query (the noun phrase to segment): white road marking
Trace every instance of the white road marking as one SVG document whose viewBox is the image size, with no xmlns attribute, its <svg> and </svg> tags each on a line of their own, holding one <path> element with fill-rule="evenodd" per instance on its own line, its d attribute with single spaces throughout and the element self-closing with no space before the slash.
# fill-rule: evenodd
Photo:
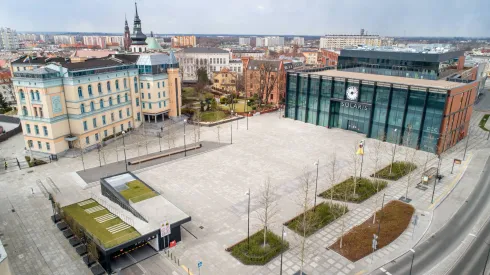
<svg viewBox="0 0 490 275">
<path fill-rule="evenodd" d="M 382 268 L 379 269 L 383 272 L 386 272 L 386 269 Z"/>
</svg>

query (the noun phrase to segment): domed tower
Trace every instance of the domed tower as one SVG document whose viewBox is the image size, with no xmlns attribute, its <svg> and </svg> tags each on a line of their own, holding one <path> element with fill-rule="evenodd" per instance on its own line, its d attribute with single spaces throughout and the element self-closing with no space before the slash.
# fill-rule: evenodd
<svg viewBox="0 0 490 275">
<path fill-rule="evenodd" d="M 124 37 L 124 50 L 129 52 L 131 44 L 130 32 L 126 16 L 125 15 L 125 20 Z"/>
<path fill-rule="evenodd" d="M 146 39 L 146 35 L 142 33 L 141 22 L 140 18 L 139 17 L 137 8 L 137 4 L 135 1 L 135 13 L 134 22 L 133 33 L 131 36 L 131 52 L 145 52 L 147 48 Z"/>
</svg>

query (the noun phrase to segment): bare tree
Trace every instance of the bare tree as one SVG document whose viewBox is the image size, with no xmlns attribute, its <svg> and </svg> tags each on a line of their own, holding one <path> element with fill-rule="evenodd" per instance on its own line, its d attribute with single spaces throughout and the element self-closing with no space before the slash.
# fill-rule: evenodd
<svg viewBox="0 0 490 275">
<path fill-rule="evenodd" d="M 360 164 L 361 160 L 358 154 L 357 155 L 358 146 L 359 146 L 357 142 L 354 145 L 353 149 L 354 149 L 351 154 L 351 161 L 350 159 L 352 170 L 353 168 L 353 177 L 352 177 L 354 185 L 353 190 L 353 195 L 355 198 L 356 194 L 356 190 L 358 177 L 357 178 L 358 172 L 359 167 L 360 169 Z"/>
<path fill-rule="evenodd" d="M 166 127 L 167 129 L 167 133 L 166 138 L 168 146 L 169 150 L 170 149 L 175 146 L 176 132 L 174 128 L 174 124 L 170 124 Z"/>
<path fill-rule="evenodd" d="M 297 230 L 298 228 L 301 234 L 300 247 L 300 259 L 301 263 L 300 274 L 303 274 L 303 269 L 305 264 L 306 252 L 306 235 L 315 225 L 315 217 L 313 211 L 309 211 L 312 205 L 313 196 L 312 191 L 314 189 L 314 185 L 312 177 L 310 172 L 305 167 L 300 179 L 302 187 L 300 195 L 300 199 L 299 204 L 302 210 L 302 215 L 299 220 Z"/>
<path fill-rule="evenodd" d="M 277 203 L 277 197 L 275 193 L 275 187 L 271 183 L 269 176 L 264 182 L 262 188 L 261 193 L 259 197 L 259 205 L 261 205 L 261 209 L 257 210 L 257 217 L 261 222 L 262 226 L 263 224 L 264 238 L 263 247 L 266 247 L 267 242 L 266 239 L 267 233 L 269 226 L 275 222 L 274 220 L 278 213 L 279 209 Z"/>
<path fill-rule="evenodd" d="M 413 148 L 411 146 L 414 141 L 412 135 L 413 131 L 411 125 L 408 125 L 405 132 L 404 137 L 403 145 L 404 145 L 403 151 L 405 164 L 404 166 L 406 170 L 402 172 L 406 172 L 406 190 L 405 199 L 408 199 L 408 192 L 410 184 L 410 182 L 412 178 L 412 173 L 416 168 L 415 162 L 416 156 L 416 150 Z"/>
<path fill-rule="evenodd" d="M 221 126 L 219 124 L 216 128 L 218 142 L 220 145 L 220 130 Z"/>
<path fill-rule="evenodd" d="M 261 65 L 259 71 L 259 89 L 258 94 L 259 106 L 262 106 L 263 100 L 267 103 L 269 101 L 271 93 L 273 91 L 277 81 L 278 68 L 274 66 L 273 62 L 264 61 Z"/>
<path fill-rule="evenodd" d="M 374 166 L 374 172 L 373 176 L 376 182 L 376 193 L 380 192 L 379 191 L 379 185 L 380 181 L 377 177 L 377 172 L 382 159 L 385 148 L 383 141 L 382 143 L 383 138 L 379 139 L 381 140 L 374 140 L 372 145 L 370 146 L 373 150 L 370 150 L 370 157 Z M 373 218 L 373 224 L 375 223 L 376 217 L 376 212 L 378 201 L 378 197 L 380 196 L 376 196 L 375 200 L 375 204 Z"/>
<path fill-rule="evenodd" d="M 334 151 L 332 156 L 327 161 L 327 167 L 328 165 L 327 172 L 327 178 L 330 188 L 330 202 L 331 206 L 333 205 L 334 189 L 333 187 L 341 177 L 341 171 L 342 171 L 339 166 L 339 163 L 337 159 L 336 152 Z"/>
<path fill-rule="evenodd" d="M 394 129 L 396 130 L 392 131 L 392 138 L 394 141 L 393 147 L 390 151 L 389 149 L 388 152 L 391 158 L 391 161 L 389 174 L 391 175 L 392 173 L 393 165 L 395 161 L 396 153 L 397 146 L 399 137 L 398 129 Z"/>
<path fill-rule="evenodd" d="M 193 116 L 194 125 L 198 124 L 197 125 L 197 141 L 200 141 L 200 133 L 201 125 L 202 113 L 200 109 L 196 109 Z M 195 134 L 196 133 L 196 129 L 194 129 Z"/>
</svg>

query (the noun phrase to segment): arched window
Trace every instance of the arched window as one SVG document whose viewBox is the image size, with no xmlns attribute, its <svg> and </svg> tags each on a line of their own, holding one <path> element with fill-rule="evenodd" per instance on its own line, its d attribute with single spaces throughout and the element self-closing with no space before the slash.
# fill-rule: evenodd
<svg viewBox="0 0 490 275">
<path fill-rule="evenodd" d="M 119 90 L 119 82 L 117 79 L 115 82 L 116 90 Z"/>
<path fill-rule="evenodd" d="M 34 93 L 31 89 L 30 94 L 31 100 L 35 100 Z"/>
<path fill-rule="evenodd" d="M 88 85 L 88 90 L 89 96 L 93 96 L 92 90 L 92 86 L 90 85 Z"/>
<path fill-rule="evenodd" d="M 128 95 L 129 94 L 125 93 L 125 102 L 128 102 Z"/>
<path fill-rule="evenodd" d="M 98 93 L 101 94 L 102 94 L 102 90 L 101 83 L 98 83 L 97 88 L 98 86 Z"/>
<path fill-rule="evenodd" d="M 19 90 L 19 95 L 21 100 L 25 100 L 25 95 L 22 89 Z"/>
<path fill-rule="evenodd" d="M 141 48 L 139 48 L 139 52 L 142 52 Z"/>
<path fill-rule="evenodd" d="M 27 107 L 25 106 L 22 107 L 22 112 L 23 116 L 27 116 L 28 114 Z"/>
<path fill-rule="evenodd" d="M 40 94 L 38 90 L 37 89 L 35 93 L 36 97 L 36 101 L 37 99 L 39 102 L 40 98 Z"/>
<path fill-rule="evenodd" d="M 103 99 L 100 99 L 99 104 L 100 109 L 104 108 L 104 103 Z"/>
<path fill-rule="evenodd" d="M 85 107 L 83 103 L 80 105 L 80 109 L 82 114 L 85 113 Z"/>
<path fill-rule="evenodd" d="M 112 106 L 113 105 L 112 101 L 112 97 L 110 97 L 109 100 L 109 106 Z"/>
<path fill-rule="evenodd" d="M 95 111 L 95 106 L 93 101 L 91 102 L 90 103 L 90 107 L 91 111 Z"/>
<path fill-rule="evenodd" d="M 111 86 L 110 81 L 107 81 L 107 89 L 109 93 L 111 90 Z"/>
<path fill-rule="evenodd" d="M 117 104 L 118 104 L 122 103 L 120 101 L 120 95 L 117 95 Z"/>
<path fill-rule="evenodd" d="M 126 77 L 123 81 L 124 88 L 126 89 L 127 87 L 127 81 Z"/>
<path fill-rule="evenodd" d="M 158 81 L 157 86 L 159 89 L 160 87 L 160 83 Z"/>
<path fill-rule="evenodd" d="M 81 87 L 78 87 L 78 94 L 79 98 L 83 98 L 83 94 L 82 89 Z"/>
</svg>

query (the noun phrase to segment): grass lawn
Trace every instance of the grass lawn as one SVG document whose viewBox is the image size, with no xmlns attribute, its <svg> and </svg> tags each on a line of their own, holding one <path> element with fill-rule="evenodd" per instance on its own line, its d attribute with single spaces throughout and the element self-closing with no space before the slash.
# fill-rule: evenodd
<svg viewBox="0 0 490 275">
<path fill-rule="evenodd" d="M 205 112 L 201 114 L 201 121 L 204 122 L 213 122 L 221 120 L 227 117 L 227 115 L 222 111 L 208 111 L 210 112 Z"/>
<path fill-rule="evenodd" d="M 307 215 L 307 219 L 312 220 L 312 226 L 306 229 L 306 236 L 309 236 L 338 218 L 343 215 L 344 209 L 345 207 L 345 213 L 349 212 L 347 208 L 340 204 L 333 203 L 333 205 L 325 202 L 317 205 L 314 212 L 313 209 L 308 210 Z M 304 218 L 303 213 L 286 223 L 286 226 L 300 235 L 303 236 L 303 229 L 301 226 L 301 222 Z M 309 218 L 308 215 L 312 215 Z"/>
<path fill-rule="evenodd" d="M 281 253 L 281 250 L 286 251 L 289 247 L 289 243 L 285 241 L 281 244 L 281 238 L 270 231 L 267 231 L 266 240 L 266 247 L 263 246 L 264 236 L 264 232 L 265 231 L 261 230 L 256 233 L 250 236 L 250 250 L 248 247 L 248 242 L 246 238 L 237 244 L 225 250 L 231 252 L 231 255 L 237 259 L 244 264 L 249 265 L 264 265 L 272 259 Z"/>
<path fill-rule="evenodd" d="M 417 167 L 414 163 L 404 162 L 398 161 L 393 163 L 392 173 L 390 173 L 390 168 L 391 164 L 390 164 L 377 172 L 375 177 L 379 178 L 396 181 L 409 173 L 414 171 Z M 370 176 L 374 176 L 374 173 L 373 175 Z"/>
<path fill-rule="evenodd" d="M 235 106 L 234 110 L 238 112 L 244 112 L 244 106 L 247 105 L 243 102 L 238 102 L 240 103 L 236 103 Z M 246 106 L 245 111 L 246 112 L 250 112 L 252 111 L 252 107 L 250 106 Z"/>
<path fill-rule="evenodd" d="M 186 87 L 181 90 L 183 90 L 182 97 L 188 98 L 193 97 L 197 97 L 197 93 L 194 87 Z"/>
<path fill-rule="evenodd" d="M 124 190 L 120 191 L 120 194 L 129 201 L 130 199 L 132 203 L 134 203 L 148 199 L 156 196 L 158 195 L 144 184 L 138 180 L 134 180 L 132 181 L 131 181 L 126 184 L 128 188 Z"/>
<path fill-rule="evenodd" d="M 365 200 L 376 194 L 377 186 L 377 182 L 379 181 L 379 187 L 378 191 L 380 191 L 386 187 L 388 183 L 385 181 L 379 180 L 378 181 L 365 178 L 357 178 L 356 194 L 354 196 L 354 181 L 352 177 L 344 181 L 321 193 L 320 196 L 326 199 L 330 199 L 333 191 L 333 200 L 344 200 L 347 192 L 347 201 L 357 203 L 363 202 Z"/>
<path fill-rule="evenodd" d="M 343 244 L 341 249 L 340 246 L 340 237 L 330 248 L 342 255 L 348 259 L 354 262 L 372 253 L 372 244 L 373 234 L 378 234 L 378 223 L 381 218 L 381 225 L 378 240 L 378 249 L 382 248 L 398 238 L 405 230 L 408 226 L 415 210 L 411 205 L 398 201 L 392 201 L 384 206 L 383 210 L 384 214 L 383 215 L 381 210 L 376 212 L 376 221 L 373 225 L 373 218 L 372 216 L 363 223 L 353 228 L 346 234 L 344 234 L 342 242 Z"/>
<path fill-rule="evenodd" d="M 96 237 L 102 244 L 106 248 L 110 248 L 140 236 L 140 234 L 132 226 L 122 231 L 113 234 L 107 230 L 108 227 L 122 223 L 125 224 L 120 218 L 116 218 L 100 223 L 94 219 L 97 217 L 112 213 L 105 209 L 89 214 L 83 210 L 101 205 L 94 201 L 93 203 L 88 204 L 81 206 L 77 203 L 63 207 L 64 216 L 70 216 L 88 232 Z"/>
<path fill-rule="evenodd" d="M 490 129 L 485 128 L 485 125 L 487 121 L 490 116 L 490 114 L 485 114 L 482 118 L 480 122 L 479 123 L 479 127 L 485 131 L 490 131 Z"/>
</svg>

